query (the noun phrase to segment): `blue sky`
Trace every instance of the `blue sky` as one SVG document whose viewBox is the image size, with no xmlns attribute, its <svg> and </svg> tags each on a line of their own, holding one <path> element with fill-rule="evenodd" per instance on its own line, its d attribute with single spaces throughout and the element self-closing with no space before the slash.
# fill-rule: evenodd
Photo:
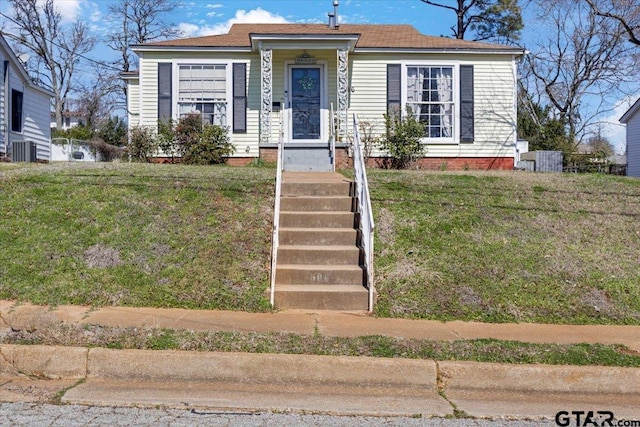
<svg viewBox="0 0 640 427">
<path fill-rule="evenodd" d="M 333 10 L 332 0 L 182 0 L 177 8 L 167 20 L 181 30 L 186 37 L 225 33 L 233 23 L 327 23 L 327 14 Z M 455 15 L 450 11 L 428 5 L 416 0 L 340 0 L 339 13 L 341 23 L 400 24 L 411 24 L 424 34 L 451 36 L 450 28 L 455 22 Z M 104 36 L 110 29 L 108 22 L 108 6 L 116 0 L 53 0 L 65 20 L 72 21 L 79 18 L 86 22 L 97 37 Z M 609 123 L 602 126 L 602 131 L 614 144 L 618 152 L 624 151 L 624 127 L 619 124 L 618 120 L 635 98 L 623 98 L 613 110 L 603 115 L 603 119 Z M 525 46 L 531 45 L 539 30 L 533 20 L 532 11 L 524 10 L 525 28 L 523 32 L 523 42 Z M 92 57 L 102 59 L 117 59 L 116 53 L 103 46 L 93 51 Z M 0 0 L 0 12 L 10 14 L 8 1 Z M 0 20 L 1 25 L 6 25 L 6 20 Z"/>
</svg>

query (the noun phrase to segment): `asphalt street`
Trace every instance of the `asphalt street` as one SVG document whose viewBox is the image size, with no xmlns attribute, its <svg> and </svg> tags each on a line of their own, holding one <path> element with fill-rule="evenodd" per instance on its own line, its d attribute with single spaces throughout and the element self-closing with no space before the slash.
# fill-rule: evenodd
<svg viewBox="0 0 640 427">
<path fill-rule="evenodd" d="M 79 426 L 169 426 L 173 427 L 190 426 L 214 426 L 265 427 L 274 426 L 362 427 L 393 426 L 412 427 L 424 426 L 431 427 L 522 427 L 555 426 L 555 421 L 549 420 L 459 419 L 431 418 L 337 416 L 319 415 L 308 415 L 277 413 L 222 412 L 198 410 L 155 409 L 128 407 L 110 407 L 21 403 L 0 403 L 0 426 L 27 426 L 31 427 L 50 426 L 62 426 L 66 427 Z"/>
</svg>

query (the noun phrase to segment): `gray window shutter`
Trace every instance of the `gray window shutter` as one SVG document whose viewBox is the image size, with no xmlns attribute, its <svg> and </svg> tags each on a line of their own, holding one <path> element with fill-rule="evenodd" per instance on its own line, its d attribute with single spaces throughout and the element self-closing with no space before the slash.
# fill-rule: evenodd
<svg viewBox="0 0 640 427">
<path fill-rule="evenodd" d="M 246 63 L 233 63 L 233 133 L 247 133 L 247 108 L 246 73 Z"/>
<path fill-rule="evenodd" d="M 460 69 L 460 138 L 461 142 L 474 142 L 474 86 L 473 71 L 474 69 L 472 65 L 462 65 Z"/>
<path fill-rule="evenodd" d="M 172 63 L 158 63 L 158 121 L 165 121 L 172 118 Z"/>
<path fill-rule="evenodd" d="M 401 109 L 401 64 L 387 64 L 387 111 L 393 113 L 398 113 Z"/>
</svg>

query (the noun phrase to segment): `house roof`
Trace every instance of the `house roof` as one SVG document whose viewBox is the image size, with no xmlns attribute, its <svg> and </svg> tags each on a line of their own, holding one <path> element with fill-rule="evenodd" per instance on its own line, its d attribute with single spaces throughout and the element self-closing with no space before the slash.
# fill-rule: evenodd
<svg viewBox="0 0 640 427">
<path fill-rule="evenodd" d="M 640 97 L 624 114 L 619 120 L 620 122 L 624 124 L 628 123 L 635 114 L 639 111 L 640 111 Z"/>
<path fill-rule="evenodd" d="M 336 28 L 331 28 L 323 24 L 234 24 L 227 34 L 180 39 L 149 43 L 135 46 L 141 48 L 150 47 L 185 48 L 189 47 L 212 48 L 252 48 L 252 38 L 257 37 L 265 38 L 269 36 L 294 40 L 298 37 L 316 36 L 320 38 L 336 39 L 357 37 L 355 49 L 386 49 L 453 50 L 494 51 L 508 53 L 523 53 L 523 49 L 518 47 L 491 44 L 471 41 L 424 35 L 410 25 L 397 25 L 343 24 Z"/>
<path fill-rule="evenodd" d="M 54 93 L 48 89 L 38 85 L 33 82 L 32 78 L 31 78 L 21 62 L 11 48 L 6 40 L 2 34 L 0 34 L 0 47 L 4 50 L 11 61 L 15 66 L 18 72 L 26 83 L 29 86 L 53 98 Z"/>
</svg>

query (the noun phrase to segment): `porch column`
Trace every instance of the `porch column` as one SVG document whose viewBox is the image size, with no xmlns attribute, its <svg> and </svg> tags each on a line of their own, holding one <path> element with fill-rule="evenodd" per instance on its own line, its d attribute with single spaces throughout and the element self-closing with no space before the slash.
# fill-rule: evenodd
<svg viewBox="0 0 640 427">
<path fill-rule="evenodd" d="M 260 122 L 260 143 L 269 143 L 271 138 L 271 124 L 272 102 L 272 49 L 261 49 L 261 99 Z"/>
<path fill-rule="evenodd" d="M 337 49 L 337 61 L 338 65 L 337 70 L 337 138 L 338 141 L 346 142 L 347 132 L 347 124 L 348 90 L 348 49 Z"/>
</svg>

